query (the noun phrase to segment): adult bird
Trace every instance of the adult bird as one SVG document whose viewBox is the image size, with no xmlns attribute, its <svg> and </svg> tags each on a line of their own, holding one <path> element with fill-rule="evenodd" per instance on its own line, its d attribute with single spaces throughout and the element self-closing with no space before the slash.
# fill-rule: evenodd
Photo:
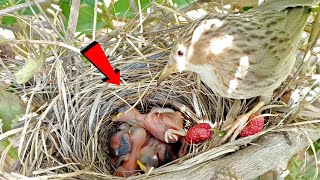
<svg viewBox="0 0 320 180">
<path fill-rule="evenodd" d="M 231 139 L 235 139 L 245 125 L 250 115 L 262 108 L 272 96 L 274 90 L 280 86 L 287 77 L 293 68 L 298 50 L 301 40 L 301 34 L 305 26 L 311 10 L 311 6 L 317 5 L 320 0 L 270 0 L 256 7 L 241 14 L 209 14 L 200 19 L 188 24 L 181 34 L 177 42 L 172 48 L 169 60 L 167 64 L 160 74 L 158 81 L 158 85 L 169 75 L 176 72 L 189 71 L 197 73 L 202 81 L 216 94 L 223 97 L 237 99 L 246 99 L 259 96 L 262 97 L 255 107 L 245 114 L 239 116 L 228 131 L 221 142 L 225 142 L 232 135 Z"/>
</svg>

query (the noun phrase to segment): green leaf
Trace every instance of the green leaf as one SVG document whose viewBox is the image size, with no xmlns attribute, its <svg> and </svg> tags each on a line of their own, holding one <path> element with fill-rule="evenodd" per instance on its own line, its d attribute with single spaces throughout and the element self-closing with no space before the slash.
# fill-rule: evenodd
<svg viewBox="0 0 320 180">
<path fill-rule="evenodd" d="M 179 9 L 184 8 L 190 5 L 191 4 L 192 4 L 198 0 L 174 0 L 172 1 L 174 6 L 174 7 Z"/>
<path fill-rule="evenodd" d="M 0 85 L 0 121 L 2 132 L 6 132 L 10 130 L 16 125 L 16 120 L 25 112 L 24 108 L 20 105 L 20 101 L 19 97 L 12 93 L 5 91 Z M 18 158 L 17 150 L 11 147 L 8 152 L 9 156 L 14 159 Z M 0 145 L 4 150 L 10 144 L 9 140 L 5 139 L 5 140 L 0 141 Z"/>
<path fill-rule="evenodd" d="M 289 162 L 290 162 L 290 169 L 289 167 L 290 173 L 290 177 L 294 179 L 297 179 L 300 175 L 300 168 L 302 167 L 303 163 L 302 161 L 298 160 L 297 159 L 293 157 Z"/>
<path fill-rule="evenodd" d="M 59 3 L 59 5 L 62 11 L 62 14 L 66 17 L 67 21 L 69 19 L 70 11 L 70 7 L 71 3 L 70 0 L 60 0 Z"/>
<path fill-rule="evenodd" d="M 79 32 L 87 34 L 91 34 L 93 31 L 93 27 L 94 11 L 95 1 L 93 0 L 81 0 L 81 5 L 80 5 L 78 21 L 76 30 Z M 66 17 L 66 21 L 65 25 L 67 25 L 69 20 L 70 12 L 71 1 L 69 0 L 60 0 L 59 3 L 59 5 L 62 11 L 62 14 Z M 104 25 L 102 22 L 101 16 L 98 12 L 97 17 L 96 29 L 100 29 L 105 26 Z"/>
<path fill-rule="evenodd" d="M 40 11 L 37 7 L 33 6 L 32 7 L 32 11 L 31 8 L 26 8 L 28 9 L 23 10 L 21 14 L 24 15 L 34 15 L 33 11 L 37 14 L 41 13 L 40 12 Z"/>
<path fill-rule="evenodd" d="M 320 149 L 320 139 L 319 139 L 313 143 L 316 153 L 318 153 Z M 311 147 L 309 148 L 308 149 L 308 153 L 311 155 L 315 154 L 314 153 Z"/>
<path fill-rule="evenodd" d="M 297 179 L 313 179 L 314 176 L 316 172 L 316 168 L 315 165 L 312 165 L 308 167 L 308 163 L 307 165 L 307 169 L 306 170 L 302 169 L 304 168 L 304 161 L 299 159 L 296 158 L 298 157 L 292 157 L 289 162 L 289 168 L 290 174 L 285 178 L 286 180 Z"/>
<path fill-rule="evenodd" d="M 316 8 L 311 8 L 311 11 L 314 12 L 320 12 L 320 7 L 314 7 Z"/>
<path fill-rule="evenodd" d="M 244 12 L 249 10 L 253 8 L 254 7 L 243 7 L 240 11 L 240 12 Z"/>
<path fill-rule="evenodd" d="M 114 15 L 119 16 L 117 17 L 127 18 L 131 18 L 135 17 L 135 14 L 128 1 L 126 0 L 118 0 L 113 4 L 114 6 Z M 150 5 L 151 3 L 151 1 L 149 0 L 140 0 L 141 5 L 141 9 L 142 9 L 144 13 Z M 138 0 L 135 0 L 136 5 L 138 8 Z"/>
<path fill-rule="evenodd" d="M 13 5 L 11 3 L 10 4 L 8 0 L 0 0 L 0 9 L 5 8 L 12 6 L 16 4 L 16 5 L 25 3 L 27 1 L 25 0 L 20 0 L 12 1 Z M 33 15 L 33 11 L 32 13 L 31 8 L 27 8 L 25 9 L 17 11 L 20 13 L 18 14 L 27 15 Z M 32 7 L 34 12 L 38 14 L 40 12 L 36 6 L 37 5 L 33 5 Z"/>
<path fill-rule="evenodd" d="M 8 155 L 15 160 L 18 159 L 18 155 L 17 150 L 11 147 L 8 152 Z M 2 140 L 4 141 L 0 141 L 0 146 L 4 149 L 6 149 L 9 144 L 10 144 L 9 140 Z"/>
<path fill-rule="evenodd" d="M 86 4 L 91 7 L 94 8 L 95 6 L 95 0 L 81 0 L 81 4 Z M 99 1 L 98 0 L 98 2 L 99 2 Z"/>
<path fill-rule="evenodd" d="M 211 130 L 216 134 L 221 137 L 225 135 L 226 133 L 226 131 L 221 131 L 217 129 L 213 128 Z"/>
<path fill-rule="evenodd" d="M 136 16 L 138 14 L 135 14 L 132 8 L 128 2 L 128 0 L 117 0 L 113 5 L 114 10 L 113 12 L 115 16 L 125 18 L 132 18 Z M 179 9 L 184 8 L 197 1 L 198 0 L 173 0 L 173 5 L 174 7 Z M 151 5 L 151 0 L 140 0 L 142 12 L 146 12 L 147 8 Z M 158 0 L 157 3 L 162 3 L 165 1 L 163 0 Z M 138 6 L 138 0 L 135 0 L 136 6 L 137 8 Z"/>
<path fill-rule="evenodd" d="M 306 171 L 302 174 L 302 179 L 311 179 L 309 180 L 313 179 L 313 178 L 316 173 L 316 167 L 315 166 L 312 166 L 308 167 Z"/>
<path fill-rule="evenodd" d="M 2 24 L 5 25 L 12 25 L 16 23 L 16 18 L 12 16 L 3 16 L 2 19 Z"/>
<path fill-rule="evenodd" d="M 30 59 L 26 60 L 25 65 L 19 70 L 14 74 L 18 83 L 24 83 L 28 81 L 31 78 L 39 71 L 40 71 L 45 62 L 46 58 L 45 50 L 42 50 L 38 56 L 33 59 Z"/>
<path fill-rule="evenodd" d="M 0 118 L 2 122 L 2 131 L 5 132 L 10 130 L 11 128 L 12 130 L 12 126 L 15 126 L 15 121 L 18 117 L 24 113 L 24 110 L 20 104 L 20 100 L 19 97 L 12 93 L 6 91 L 0 87 Z"/>
<path fill-rule="evenodd" d="M 8 0 L 0 0 L 0 9 L 5 8 L 8 4 Z"/>
<path fill-rule="evenodd" d="M 77 27 L 77 31 L 80 32 L 87 34 L 91 34 L 93 30 L 94 11 L 94 10 L 95 9 L 87 5 L 84 5 L 80 7 L 79 14 L 78 22 Z M 102 22 L 100 14 L 98 12 L 97 17 L 96 29 L 101 29 L 104 25 Z"/>
<path fill-rule="evenodd" d="M 121 17 L 123 18 L 127 17 L 125 18 L 132 18 L 134 17 L 134 13 L 130 6 L 131 5 L 127 2 L 118 0 L 114 4 L 114 12 L 113 12 L 115 16 Z"/>
</svg>

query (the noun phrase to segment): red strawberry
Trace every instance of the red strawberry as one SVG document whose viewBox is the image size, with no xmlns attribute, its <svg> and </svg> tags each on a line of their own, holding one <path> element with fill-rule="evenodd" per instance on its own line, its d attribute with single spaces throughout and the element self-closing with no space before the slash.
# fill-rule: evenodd
<svg viewBox="0 0 320 180">
<path fill-rule="evenodd" d="M 187 133 L 185 139 L 188 144 L 196 144 L 200 142 L 201 141 L 209 139 L 211 137 L 212 133 L 210 124 L 206 123 L 199 123 L 190 128 Z"/>
<path fill-rule="evenodd" d="M 263 130 L 264 122 L 264 118 L 263 116 L 256 118 L 255 117 L 260 116 L 260 114 L 254 114 L 249 117 L 249 123 L 244 127 L 240 133 L 241 138 L 242 137 L 245 137 L 253 135 L 262 131 Z M 255 119 L 253 119 L 254 117 Z"/>
</svg>

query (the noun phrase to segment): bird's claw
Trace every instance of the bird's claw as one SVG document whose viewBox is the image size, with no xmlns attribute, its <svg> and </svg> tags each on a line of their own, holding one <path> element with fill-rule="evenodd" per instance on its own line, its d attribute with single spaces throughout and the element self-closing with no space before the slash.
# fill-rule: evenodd
<svg viewBox="0 0 320 180">
<path fill-rule="evenodd" d="M 225 142 L 230 138 L 230 141 L 236 140 L 234 139 L 239 135 L 241 131 L 245 126 L 249 118 L 249 114 L 243 114 L 239 116 L 238 117 L 234 122 L 233 124 L 229 126 L 227 131 L 225 135 L 223 137 L 218 144 L 221 144 Z"/>
<path fill-rule="evenodd" d="M 239 120 L 239 122 L 236 129 L 234 130 L 233 134 L 230 139 L 231 139 L 231 141 L 235 140 L 236 138 L 240 133 L 247 123 L 247 122 L 249 118 L 248 114 L 242 114 L 244 115 L 240 115 L 237 119 L 238 122 Z"/>
<path fill-rule="evenodd" d="M 170 137 L 171 140 L 175 139 L 173 140 L 178 141 L 178 137 L 175 133 L 174 135 L 174 132 L 171 132 L 174 130 L 170 129 L 166 131 L 165 134 L 165 140 L 167 143 L 171 142 L 169 140 Z"/>
</svg>

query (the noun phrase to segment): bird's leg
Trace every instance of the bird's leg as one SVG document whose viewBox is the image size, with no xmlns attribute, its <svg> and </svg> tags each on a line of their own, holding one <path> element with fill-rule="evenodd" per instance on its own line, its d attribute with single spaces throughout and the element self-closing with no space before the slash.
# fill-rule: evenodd
<svg viewBox="0 0 320 180">
<path fill-rule="evenodd" d="M 174 138 L 177 142 L 178 139 L 178 136 L 176 135 L 185 136 L 186 136 L 186 131 L 184 129 L 178 130 L 172 129 L 168 129 L 165 133 L 165 140 L 168 144 L 169 142 L 169 138 L 173 140 Z"/>
<path fill-rule="evenodd" d="M 250 116 L 260 110 L 266 103 L 264 100 L 260 100 L 258 104 L 257 104 L 248 112 L 239 116 L 238 117 L 231 126 L 228 130 L 224 137 L 222 139 L 218 144 L 221 144 L 227 141 L 229 138 L 230 136 L 231 141 L 235 140 L 235 139 L 240 133 L 242 129 L 243 129 L 247 122 Z"/>
</svg>

